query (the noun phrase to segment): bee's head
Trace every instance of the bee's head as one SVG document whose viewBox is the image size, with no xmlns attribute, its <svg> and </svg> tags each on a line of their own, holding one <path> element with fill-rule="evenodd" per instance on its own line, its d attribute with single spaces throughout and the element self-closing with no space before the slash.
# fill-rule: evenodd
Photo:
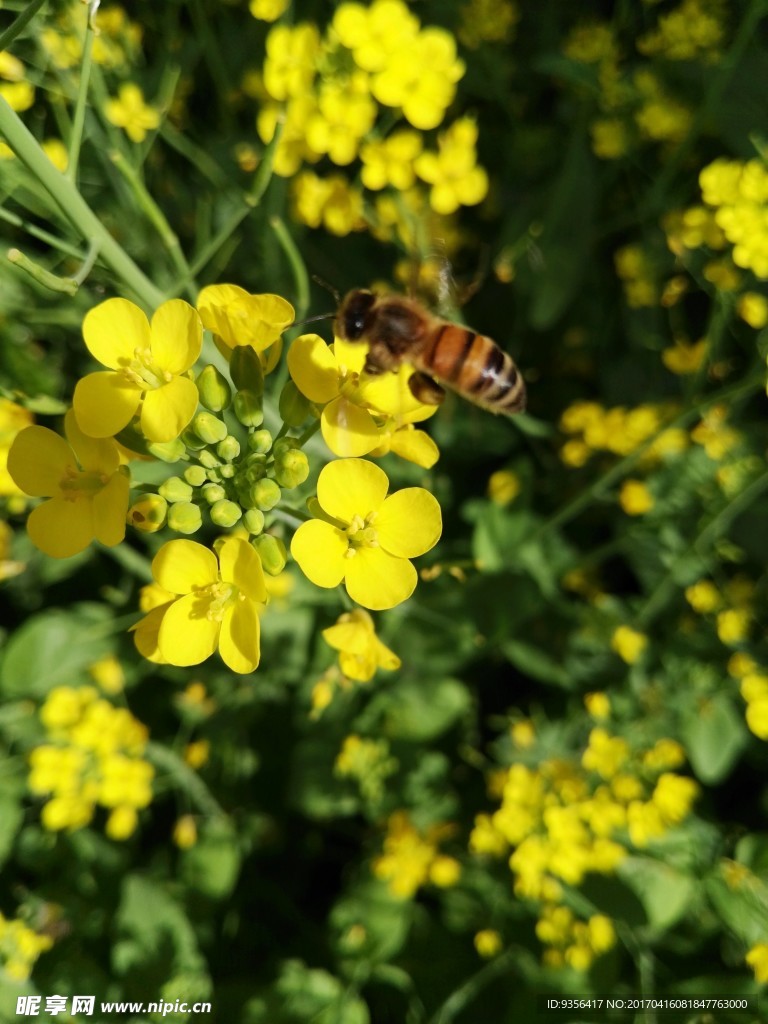
<svg viewBox="0 0 768 1024">
<path fill-rule="evenodd" d="M 357 341 L 364 337 L 370 322 L 370 313 L 376 301 L 376 296 L 369 290 L 357 289 L 348 293 L 343 300 L 339 308 L 335 323 L 335 331 L 338 337 L 350 341 Z"/>
</svg>

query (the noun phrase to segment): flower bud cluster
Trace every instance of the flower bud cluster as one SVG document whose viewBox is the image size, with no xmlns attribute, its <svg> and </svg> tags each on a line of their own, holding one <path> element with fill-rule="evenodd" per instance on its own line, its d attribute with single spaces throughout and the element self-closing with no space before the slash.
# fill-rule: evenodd
<svg viewBox="0 0 768 1024">
<path fill-rule="evenodd" d="M 207 522 L 226 530 L 241 524 L 254 539 L 254 547 L 260 552 L 265 570 L 276 576 L 285 567 L 286 547 L 277 537 L 262 535 L 267 523 L 266 516 L 281 502 L 283 491 L 299 487 L 309 476 L 309 463 L 297 437 L 276 437 L 263 424 L 264 373 L 258 353 L 249 346 L 239 346 L 232 351 L 230 370 L 232 383 L 212 364 L 206 365 L 195 380 L 201 406 L 176 442 L 152 445 L 150 451 L 162 460 L 187 463 L 179 475 L 171 475 L 153 492 L 142 494 L 129 510 L 129 522 L 143 532 L 155 532 L 167 525 L 172 531 L 185 535 L 195 534 Z M 297 426 L 307 418 L 310 405 L 290 381 L 279 403 L 286 425 Z"/>
</svg>

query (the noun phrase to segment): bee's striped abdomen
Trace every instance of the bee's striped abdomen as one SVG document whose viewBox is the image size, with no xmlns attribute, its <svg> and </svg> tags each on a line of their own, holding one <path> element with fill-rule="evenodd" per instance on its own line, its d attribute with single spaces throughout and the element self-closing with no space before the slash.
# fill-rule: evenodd
<svg viewBox="0 0 768 1024">
<path fill-rule="evenodd" d="M 449 323 L 442 323 L 424 348 L 420 362 L 424 370 L 474 403 L 495 413 L 513 414 L 524 410 L 526 396 L 524 382 L 512 358 L 500 349 L 493 340 L 462 326 Z"/>
</svg>

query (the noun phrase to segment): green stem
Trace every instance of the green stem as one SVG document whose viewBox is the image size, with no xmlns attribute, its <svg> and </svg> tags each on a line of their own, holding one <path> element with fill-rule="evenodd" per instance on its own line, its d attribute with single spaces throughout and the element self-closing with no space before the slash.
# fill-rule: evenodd
<svg viewBox="0 0 768 1024">
<path fill-rule="evenodd" d="M 302 447 L 316 434 L 321 424 L 321 420 L 317 419 L 301 434 L 297 440 L 298 447 Z"/>
<path fill-rule="evenodd" d="M 304 317 L 309 306 L 310 291 L 309 278 L 305 264 L 295 244 L 282 219 L 277 216 L 271 216 L 269 222 L 270 226 L 273 230 L 281 247 L 287 258 L 293 274 L 296 291 L 296 319 L 300 320 Z"/>
<path fill-rule="evenodd" d="M 157 232 L 170 257 L 190 300 L 194 303 L 197 296 L 197 287 L 194 281 L 191 269 L 183 253 L 178 238 L 161 210 L 149 192 L 138 174 L 121 152 L 112 151 L 109 155 L 112 162 L 116 167 L 132 191 L 137 203 Z"/>
<path fill-rule="evenodd" d="M 37 180 L 44 186 L 81 238 L 98 242 L 102 259 L 122 281 L 149 309 L 153 309 L 163 301 L 164 295 L 144 274 L 125 251 L 108 232 L 71 182 L 55 168 L 32 135 L 4 99 L 0 96 L 0 130 L 9 145 Z"/>
<path fill-rule="evenodd" d="M 429 1020 L 428 1024 L 448 1024 L 464 1011 L 469 1004 L 477 997 L 481 990 L 498 977 L 515 970 L 515 966 L 524 960 L 533 961 L 531 952 L 518 948 L 511 948 L 484 966 L 452 993 Z"/>
<path fill-rule="evenodd" d="M 33 261 L 16 248 L 12 248 L 6 253 L 9 261 L 27 273 L 40 284 L 53 291 L 60 292 L 73 296 L 77 293 L 79 285 L 72 277 L 59 277 Z"/>
<path fill-rule="evenodd" d="M 110 556 L 120 565 L 140 581 L 151 582 L 153 578 L 150 560 L 136 550 L 122 543 L 113 547 L 104 548 L 103 551 Z"/>
<path fill-rule="evenodd" d="M 765 374 L 761 371 L 734 385 L 695 403 L 665 424 L 654 434 L 628 455 L 623 458 L 597 481 L 578 495 L 542 524 L 531 539 L 534 543 L 539 540 L 547 533 L 569 522 L 605 493 L 634 467 L 662 434 L 671 429 L 684 426 L 703 411 L 720 403 L 728 404 L 740 395 L 756 389 L 764 384 Z"/>
<path fill-rule="evenodd" d="M 187 764 L 168 748 L 158 743 L 151 742 L 147 744 L 146 752 L 148 760 L 157 767 L 167 772 L 172 778 L 189 797 L 192 802 L 202 813 L 226 819 L 226 813 L 197 773 L 192 770 Z"/>
<path fill-rule="evenodd" d="M 22 31 L 44 4 L 47 0 L 30 0 L 25 8 L 16 18 L 0 37 L 0 51 L 6 50 L 9 45 Z"/>
<path fill-rule="evenodd" d="M 42 241 L 51 247 L 65 254 L 79 259 L 83 258 L 80 250 L 75 246 L 38 227 L 30 222 L 24 220 L 16 214 L 0 207 L 0 219 L 24 231 L 29 235 Z"/>
<path fill-rule="evenodd" d="M 82 142 L 85 114 L 92 63 L 92 51 L 95 32 L 92 23 L 92 17 L 90 9 L 86 21 L 86 31 L 83 49 L 82 63 L 78 93 L 69 144 L 67 169 L 66 176 L 73 184 L 77 184 L 77 178 L 79 159 Z"/>
</svg>

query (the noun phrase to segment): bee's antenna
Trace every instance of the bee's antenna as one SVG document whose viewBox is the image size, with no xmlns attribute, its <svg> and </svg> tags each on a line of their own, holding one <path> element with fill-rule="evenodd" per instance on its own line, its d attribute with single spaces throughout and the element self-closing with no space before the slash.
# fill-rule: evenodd
<svg viewBox="0 0 768 1024">
<path fill-rule="evenodd" d="M 323 320 L 330 319 L 336 316 L 336 312 L 331 312 L 331 313 L 313 316 L 300 321 L 295 321 L 289 325 L 287 329 L 304 325 L 310 323 Z"/>
<path fill-rule="evenodd" d="M 338 290 L 316 274 L 311 275 L 313 281 L 326 290 L 333 296 L 337 304 L 340 305 L 341 301 L 341 296 Z"/>
</svg>

